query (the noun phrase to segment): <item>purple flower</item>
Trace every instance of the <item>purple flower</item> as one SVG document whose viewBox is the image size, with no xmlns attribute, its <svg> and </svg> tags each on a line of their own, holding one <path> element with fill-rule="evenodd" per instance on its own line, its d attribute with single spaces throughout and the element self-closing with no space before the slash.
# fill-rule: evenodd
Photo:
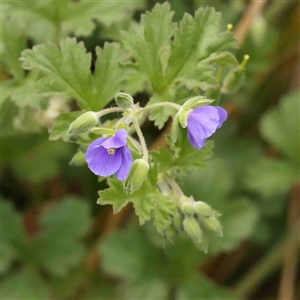
<svg viewBox="0 0 300 300">
<path fill-rule="evenodd" d="M 125 180 L 128 175 L 132 161 L 132 157 L 130 151 L 127 149 L 126 144 L 127 132 L 123 129 L 118 129 L 114 135 L 108 138 L 100 138 L 91 143 L 86 151 L 85 158 L 91 171 L 95 174 L 99 176 L 109 176 L 115 174 L 117 179 L 122 181 Z"/>
<path fill-rule="evenodd" d="M 205 144 L 205 140 L 213 134 L 217 129 L 221 127 L 223 122 L 227 119 L 227 112 L 222 107 L 218 106 L 202 106 L 191 111 L 187 119 L 188 138 L 192 146 L 200 150 Z"/>
</svg>

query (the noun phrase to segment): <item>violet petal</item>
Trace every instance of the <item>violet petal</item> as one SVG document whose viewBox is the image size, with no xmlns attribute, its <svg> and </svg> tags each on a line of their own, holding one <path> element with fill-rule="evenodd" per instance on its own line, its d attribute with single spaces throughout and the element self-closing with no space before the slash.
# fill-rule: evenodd
<svg viewBox="0 0 300 300">
<path fill-rule="evenodd" d="M 93 173 L 100 176 L 109 176 L 113 174 L 120 168 L 122 161 L 122 153 L 120 149 L 116 149 L 114 154 L 109 154 L 105 148 L 101 146 L 96 149 L 98 151 L 93 151 L 93 158 L 89 160 L 87 160 L 88 164 L 88 166 Z M 89 156 L 89 154 L 86 155 Z"/>
<path fill-rule="evenodd" d="M 191 119 L 189 120 L 188 121 L 188 128 L 187 126 L 188 132 L 188 138 L 192 146 L 196 148 L 200 149 L 204 146 L 205 142 L 205 134 L 202 127 L 200 126 L 198 122 L 196 122 L 192 119 Z"/>
<path fill-rule="evenodd" d="M 120 129 L 116 131 L 115 135 L 112 136 L 108 138 L 107 139 L 105 142 L 103 142 L 102 146 L 107 149 L 115 148 L 119 148 L 126 145 L 126 143 L 127 133 L 125 129 Z"/>
<path fill-rule="evenodd" d="M 100 138 L 96 140 L 89 145 L 85 154 L 85 158 L 87 162 L 88 162 L 94 158 L 95 154 L 96 152 L 97 154 L 97 150 L 107 138 Z"/>
<path fill-rule="evenodd" d="M 205 133 L 205 138 L 206 138 L 212 135 L 216 130 L 219 125 L 219 115 L 218 111 L 215 107 L 211 106 L 203 106 L 205 107 L 200 107 L 192 111 L 189 116 L 188 119 L 192 119 L 196 122 L 201 126 Z"/>
<path fill-rule="evenodd" d="M 219 124 L 217 128 L 220 128 L 225 120 L 226 120 L 228 115 L 226 110 L 219 106 L 214 107 L 218 110 L 219 116 Z"/>
<path fill-rule="evenodd" d="M 129 150 L 128 150 L 125 145 L 124 147 L 121 147 L 120 150 L 122 153 L 122 163 L 119 169 L 115 174 L 117 179 L 122 181 L 126 179 L 129 173 L 132 162 L 133 161 L 132 156 Z"/>
</svg>

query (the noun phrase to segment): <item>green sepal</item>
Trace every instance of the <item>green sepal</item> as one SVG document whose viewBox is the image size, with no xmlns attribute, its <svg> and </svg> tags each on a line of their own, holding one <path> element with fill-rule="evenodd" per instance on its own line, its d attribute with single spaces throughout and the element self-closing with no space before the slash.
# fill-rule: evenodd
<svg viewBox="0 0 300 300">
<path fill-rule="evenodd" d="M 137 143 L 132 137 L 128 135 L 127 137 L 127 141 L 129 146 L 131 149 L 139 154 L 141 154 L 141 150 Z"/>
<path fill-rule="evenodd" d="M 183 105 L 183 108 L 197 108 L 197 107 L 211 104 L 211 103 L 215 101 L 212 99 L 207 99 L 206 97 L 202 96 L 197 96 L 187 100 Z"/>
<path fill-rule="evenodd" d="M 111 135 L 115 134 L 115 130 L 113 129 L 100 127 L 96 127 L 92 129 L 91 128 L 91 132 L 96 134 L 100 134 L 103 135 L 101 134 Z"/>
<path fill-rule="evenodd" d="M 176 114 L 173 120 L 172 126 L 171 129 L 171 135 L 170 135 L 172 143 L 174 144 L 176 141 L 178 136 L 179 122 L 179 116 L 180 115 Z"/>
</svg>

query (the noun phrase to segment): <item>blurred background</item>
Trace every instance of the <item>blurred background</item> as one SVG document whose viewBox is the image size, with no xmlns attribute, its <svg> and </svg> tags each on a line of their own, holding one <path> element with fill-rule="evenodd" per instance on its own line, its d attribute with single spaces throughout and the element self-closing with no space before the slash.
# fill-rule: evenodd
<svg viewBox="0 0 300 300">
<path fill-rule="evenodd" d="M 49 140 L 48 130 L 57 114 L 71 109 L 65 99 L 58 96 L 37 105 L 33 96 L 38 73 L 23 71 L 19 59 L 22 50 L 47 41 L 58 43 L 59 38 L 74 36 L 85 44 L 87 51 L 93 53 L 96 45 L 102 46 L 105 41 L 120 41 L 120 30 L 125 30 L 140 20 L 141 14 L 150 9 L 159 1 L 147 0 L 134 2 L 107 2 L 107 8 L 95 17 L 93 13 L 77 11 L 77 18 L 73 20 L 65 16 L 65 31 L 57 33 L 55 19 L 58 12 L 63 12 L 69 1 L 48 1 L 38 10 L 35 3 L 2 1 L 1 6 L 1 206 L 1 291 L 3 300 L 30 299 L 164 299 L 172 300 L 195 299 L 300 299 L 299 223 L 300 217 L 299 166 L 299 61 L 300 8 L 298 1 L 168 1 L 175 12 L 173 20 L 179 22 L 185 12 L 192 14 L 200 7 L 212 6 L 222 14 L 223 31 L 230 22 L 239 45 L 237 56 L 240 62 L 245 54 L 250 55 L 243 87 L 235 95 L 222 95 L 222 104 L 229 113 L 229 119 L 215 135 L 215 155 L 210 159 L 206 170 L 186 176 L 180 184 L 185 194 L 207 202 L 222 213 L 221 221 L 224 228 L 224 238 L 212 239 L 207 255 L 196 249 L 191 242 L 183 237 L 173 245 L 157 233 L 150 223 L 140 227 L 131 205 L 114 216 L 111 207 L 96 205 L 97 192 L 106 187 L 105 182 L 99 182 L 86 166 L 76 166 L 76 160 L 71 160 L 77 148 L 75 144 Z M 148 141 L 156 148 L 165 146 L 165 141 L 152 122 L 147 122 L 144 126 Z M 147 102 L 147 94 L 140 92 L 134 95 L 135 101 Z"/>
</svg>

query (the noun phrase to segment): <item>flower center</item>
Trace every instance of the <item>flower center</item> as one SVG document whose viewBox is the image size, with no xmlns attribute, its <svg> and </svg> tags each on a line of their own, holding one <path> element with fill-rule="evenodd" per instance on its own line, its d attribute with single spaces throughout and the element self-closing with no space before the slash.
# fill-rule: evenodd
<svg viewBox="0 0 300 300">
<path fill-rule="evenodd" d="M 107 149 L 107 153 L 110 155 L 116 154 L 115 153 L 115 148 L 109 148 L 111 149 Z"/>
</svg>

